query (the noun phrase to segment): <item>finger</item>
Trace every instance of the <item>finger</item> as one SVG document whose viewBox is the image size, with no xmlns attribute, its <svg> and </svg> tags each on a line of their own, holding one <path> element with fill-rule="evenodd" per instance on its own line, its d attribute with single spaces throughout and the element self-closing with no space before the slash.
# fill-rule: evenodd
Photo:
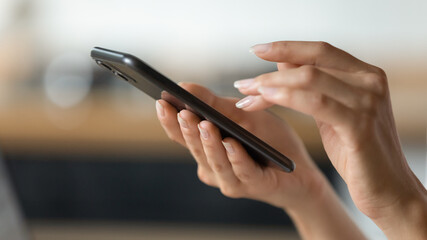
<svg viewBox="0 0 427 240">
<path fill-rule="evenodd" d="M 253 78 L 247 78 L 249 79 L 244 79 L 236 81 L 235 81 L 233 86 L 239 90 L 239 92 L 245 95 L 259 95 L 258 90 L 259 86 L 260 88 L 260 83 L 255 81 L 255 79 Z"/>
<path fill-rule="evenodd" d="M 306 65 L 301 67 L 290 69 L 283 71 L 273 72 L 261 75 L 255 78 L 255 82 L 259 82 L 258 86 L 273 87 L 284 87 L 288 88 L 309 90 L 321 94 L 323 94 L 333 99 L 350 108 L 356 108 L 361 109 L 365 107 L 363 99 L 366 97 L 363 91 L 325 72 L 313 66 Z"/>
<path fill-rule="evenodd" d="M 240 183 L 234 173 L 232 169 L 224 148 L 222 144 L 222 139 L 218 128 L 214 126 L 211 122 L 207 121 L 203 121 L 198 124 L 204 151 L 206 155 L 208 163 L 211 168 L 215 174 L 219 183 L 221 190 L 234 188 Z"/>
<path fill-rule="evenodd" d="M 338 127 L 344 126 L 345 127 L 351 127 L 355 118 L 352 110 L 323 94 L 317 93 L 307 90 L 284 88 L 277 88 L 261 87 L 259 90 L 262 95 L 266 100 L 276 104 L 291 108 L 295 110 L 312 116 L 316 119 Z"/>
<path fill-rule="evenodd" d="M 265 100 L 262 96 L 259 95 L 257 96 L 250 95 L 242 99 L 238 102 L 236 103 L 236 107 L 242 109 L 246 111 L 256 111 L 265 109 L 270 107 L 274 105 L 274 104 L 270 102 Z"/>
<path fill-rule="evenodd" d="M 350 73 L 334 69 L 326 68 L 318 68 L 321 70 L 348 84 L 358 88 L 362 90 L 365 90 L 381 96 L 387 90 L 387 79 L 385 74 L 369 72 L 369 73 L 362 72 L 354 73 Z"/>
<path fill-rule="evenodd" d="M 234 139 L 230 138 L 223 139 L 223 144 L 226 150 L 228 158 L 232 166 L 232 168 L 236 176 L 241 182 L 245 184 L 258 182 L 263 176 L 263 171 L 261 167 L 255 163 L 255 161 L 250 157 L 246 151 L 239 142 Z"/>
<path fill-rule="evenodd" d="M 234 82 L 234 87 L 238 89 L 242 94 L 247 95 L 258 95 L 257 89 L 259 86 L 255 84 L 254 78 L 247 78 L 249 79 L 245 79 L 239 80 Z M 300 65 L 293 64 L 291 63 L 280 62 L 278 63 L 277 64 L 277 69 L 280 71 L 296 68 L 300 66 Z"/>
<path fill-rule="evenodd" d="M 204 175 L 205 180 L 213 183 L 214 179 L 212 171 L 210 167 L 207 162 L 206 155 L 203 149 L 203 146 L 200 137 L 199 131 L 197 125 L 199 124 L 200 120 L 196 115 L 188 110 L 182 110 L 177 115 L 181 130 L 185 141 L 188 148 L 198 164 L 199 170 L 198 168 L 199 175 Z"/>
<path fill-rule="evenodd" d="M 186 147 L 185 141 L 182 135 L 177 119 L 177 110 L 171 105 L 165 101 L 163 100 L 157 100 L 156 103 L 157 116 L 160 122 L 168 137 L 172 140 Z"/>
<path fill-rule="evenodd" d="M 267 61 L 280 62 L 284 62 L 301 65 L 313 65 L 323 67 L 333 68 L 345 71 L 357 72 L 358 71 L 365 71 L 372 68 L 372 66 L 354 57 L 348 53 L 329 44 L 324 42 L 287 41 L 280 41 L 264 44 L 259 44 L 252 47 L 251 50 L 259 57 Z"/>
</svg>

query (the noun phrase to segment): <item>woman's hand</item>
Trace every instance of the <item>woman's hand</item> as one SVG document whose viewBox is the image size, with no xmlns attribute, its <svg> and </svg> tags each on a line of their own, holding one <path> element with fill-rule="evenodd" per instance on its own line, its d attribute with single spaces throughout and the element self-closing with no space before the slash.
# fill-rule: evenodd
<svg viewBox="0 0 427 240">
<path fill-rule="evenodd" d="M 317 123 L 325 149 L 331 161 L 347 184 L 352 198 L 359 209 L 378 224 L 389 237 L 396 237 L 396 230 L 402 234 L 417 233 L 426 234 L 426 225 L 427 215 L 426 190 L 410 170 L 401 149 L 392 112 L 386 76 L 382 70 L 359 60 L 347 53 L 323 42 L 276 42 L 254 46 L 253 50 L 258 57 L 278 63 L 278 71 L 261 75 L 255 78 L 236 82 L 235 85 L 243 94 L 250 95 L 235 105 L 247 111 L 261 110 L 275 104 L 291 108 L 297 111 L 313 116 Z"/>
<path fill-rule="evenodd" d="M 198 176 L 201 181 L 210 186 L 218 187 L 224 195 L 234 198 L 249 198 L 263 201 L 281 208 L 292 208 L 305 202 L 309 199 L 320 197 L 325 187 L 326 182 L 323 176 L 311 161 L 300 139 L 290 127 L 279 118 L 267 111 L 247 112 L 236 108 L 235 103 L 239 100 L 232 98 L 224 98 L 216 96 L 207 89 L 195 84 L 181 84 L 181 86 L 198 97 L 205 102 L 266 142 L 296 162 L 297 168 L 291 175 L 270 167 L 260 167 L 247 153 L 239 142 L 231 138 L 222 139 L 218 128 L 208 121 L 202 121 L 189 110 L 183 110 L 178 113 L 176 109 L 164 100 L 158 100 L 157 105 L 158 117 L 167 134 L 170 138 L 188 148 L 198 163 Z"/>
<path fill-rule="evenodd" d="M 189 110 L 178 111 L 164 100 L 156 101 L 157 115 L 169 138 L 188 148 L 198 164 L 198 176 L 201 181 L 208 185 L 219 188 L 224 195 L 234 198 L 248 198 L 262 201 L 286 210 L 304 239 L 364 239 L 363 235 L 350 219 L 332 188 L 323 175 L 312 162 L 300 139 L 290 127 L 280 119 L 267 111 L 247 112 L 234 107 L 238 99 L 217 97 L 205 88 L 194 84 L 181 84 L 181 86 L 201 99 L 205 102 L 295 161 L 297 168 L 291 173 L 286 173 L 271 167 L 260 167 L 247 153 L 239 142 L 231 138 L 222 139 L 218 128 L 208 121 L 202 121 Z"/>
</svg>

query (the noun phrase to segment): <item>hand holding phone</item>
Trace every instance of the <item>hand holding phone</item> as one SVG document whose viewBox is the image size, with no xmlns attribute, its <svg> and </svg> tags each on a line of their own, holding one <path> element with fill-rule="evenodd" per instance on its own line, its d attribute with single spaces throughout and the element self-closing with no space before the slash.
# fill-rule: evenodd
<svg viewBox="0 0 427 240">
<path fill-rule="evenodd" d="M 258 138 L 193 95 L 182 88 L 169 79 L 152 68 L 139 59 L 129 54 L 119 52 L 97 47 L 91 51 L 91 55 L 97 64 L 111 71 L 116 75 L 139 89 L 155 99 L 162 99 L 168 102 L 172 105 L 179 111 L 183 109 L 188 109 L 194 113 L 202 119 L 208 120 L 217 126 L 220 130 L 222 137 L 231 137 L 238 140 L 244 147 L 249 154 L 255 161 L 262 166 L 272 165 L 286 172 L 292 172 L 295 167 L 294 162 L 287 157 Z"/>
</svg>

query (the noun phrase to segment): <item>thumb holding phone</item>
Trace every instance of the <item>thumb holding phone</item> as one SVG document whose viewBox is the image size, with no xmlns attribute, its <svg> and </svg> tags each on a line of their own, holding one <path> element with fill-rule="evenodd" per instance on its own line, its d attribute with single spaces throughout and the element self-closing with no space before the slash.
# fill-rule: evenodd
<svg viewBox="0 0 427 240">
<path fill-rule="evenodd" d="M 285 210 L 296 224 L 301 234 L 307 238 L 313 238 L 312 234 L 327 239 L 363 239 L 364 237 L 346 213 L 329 183 L 312 161 L 300 139 L 293 130 L 281 119 L 267 111 L 247 112 L 234 107 L 238 99 L 220 97 L 216 96 L 206 88 L 195 84 L 183 83 L 182 87 L 281 152 L 292 158 L 296 163 L 297 167 L 294 172 L 288 173 L 269 167 L 261 167 L 253 161 L 239 142 L 231 138 L 222 139 L 218 128 L 207 120 L 201 121 L 199 117 L 190 111 L 186 110 L 177 111 L 175 107 L 163 100 L 156 101 L 157 116 L 167 135 L 173 140 L 188 148 L 198 164 L 198 176 L 201 181 L 210 186 L 217 187 L 226 196 L 234 198 L 247 198 L 265 202 Z"/>
</svg>

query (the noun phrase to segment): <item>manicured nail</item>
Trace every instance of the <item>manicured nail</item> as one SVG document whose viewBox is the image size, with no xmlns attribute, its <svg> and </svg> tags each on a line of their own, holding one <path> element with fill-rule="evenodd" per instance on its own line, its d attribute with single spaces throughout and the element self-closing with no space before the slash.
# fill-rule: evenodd
<svg viewBox="0 0 427 240">
<path fill-rule="evenodd" d="M 234 149 L 231 144 L 226 142 L 222 141 L 222 143 L 224 146 L 224 147 L 228 153 L 232 154 L 234 153 Z"/>
<path fill-rule="evenodd" d="M 201 124 L 198 124 L 198 128 L 203 139 L 207 140 L 209 137 L 209 133 L 204 129 L 199 125 Z"/>
<path fill-rule="evenodd" d="M 165 116 L 165 112 L 163 107 L 157 99 L 156 104 L 156 109 L 160 116 L 163 117 Z"/>
<path fill-rule="evenodd" d="M 258 92 L 264 95 L 275 95 L 277 92 L 277 88 L 265 87 L 259 87 L 258 90 Z"/>
<path fill-rule="evenodd" d="M 180 125 L 184 128 L 188 128 L 188 125 L 186 121 L 180 117 L 180 113 L 178 113 L 177 116 L 178 121 Z"/>
<path fill-rule="evenodd" d="M 252 46 L 249 50 L 249 52 L 256 54 L 260 53 L 264 53 L 270 50 L 272 46 L 272 43 L 267 43 L 265 44 L 259 44 Z"/>
<path fill-rule="evenodd" d="M 246 79 L 235 81 L 233 85 L 234 85 L 234 87 L 239 89 L 240 88 L 248 88 L 254 83 L 254 79 L 252 78 L 248 78 L 250 79 Z"/>
<path fill-rule="evenodd" d="M 252 104 L 255 98 L 254 96 L 248 96 L 244 98 L 239 101 L 235 104 L 237 108 L 243 108 L 247 107 Z"/>
</svg>

